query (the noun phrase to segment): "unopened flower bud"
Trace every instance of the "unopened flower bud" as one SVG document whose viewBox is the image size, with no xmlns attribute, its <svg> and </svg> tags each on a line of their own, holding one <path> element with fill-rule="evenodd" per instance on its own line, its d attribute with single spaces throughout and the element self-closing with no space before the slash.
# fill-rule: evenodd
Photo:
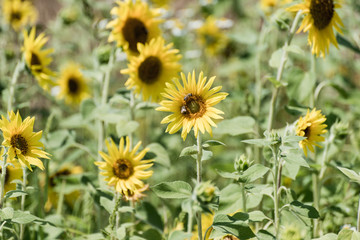
<svg viewBox="0 0 360 240">
<path fill-rule="evenodd" d="M 234 166 L 235 170 L 241 173 L 242 172 L 246 171 L 251 165 L 252 163 L 253 162 L 249 160 L 246 155 L 242 154 L 240 157 L 235 159 Z"/>
<path fill-rule="evenodd" d="M 98 60 L 100 64 L 107 64 L 109 61 L 110 56 L 111 52 L 111 46 L 107 45 L 103 46 L 101 46 L 96 49 L 96 55 Z"/>
<path fill-rule="evenodd" d="M 333 124 L 331 128 L 331 135 L 332 133 L 335 139 L 336 140 L 340 140 L 340 141 L 344 140 L 347 136 L 349 132 L 349 125 L 350 124 L 341 122 L 337 122 Z"/>
<path fill-rule="evenodd" d="M 206 181 L 208 182 L 203 182 L 198 185 L 197 186 L 195 190 L 197 198 L 200 202 L 205 204 L 210 203 L 216 198 L 218 190 L 210 181 Z"/>
</svg>

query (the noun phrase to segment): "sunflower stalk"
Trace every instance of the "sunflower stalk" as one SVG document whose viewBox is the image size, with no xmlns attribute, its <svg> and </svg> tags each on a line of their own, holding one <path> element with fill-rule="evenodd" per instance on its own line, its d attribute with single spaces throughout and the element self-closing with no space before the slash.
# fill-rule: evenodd
<svg viewBox="0 0 360 240">
<path fill-rule="evenodd" d="M 63 204 L 64 200 L 64 191 L 66 183 L 65 179 L 63 179 L 61 183 L 61 187 L 59 196 L 57 209 L 56 213 L 59 215 L 61 215 L 62 211 Z"/>
<path fill-rule="evenodd" d="M 201 133 L 198 133 L 197 140 L 197 183 L 199 186 L 202 180 L 201 171 L 202 173 L 202 153 L 203 155 L 202 149 L 203 151 L 202 146 Z M 201 213 L 199 210 L 196 214 L 197 216 L 198 234 L 199 239 L 202 239 L 202 224 Z"/>
<path fill-rule="evenodd" d="M 6 165 L 7 157 L 6 152 L 4 152 L 3 156 L 1 156 L 3 159 L 1 166 L 1 170 L 0 189 L 0 209 L 2 209 L 4 202 L 5 199 L 4 196 L 5 179 L 6 175 Z M 5 151 L 8 149 L 5 148 L 3 149 L 6 149 Z"/>
<path fill-rule="evenodd" d="M 24 67 L 24 63 L 23 60 L 20 60 L 17 64 L 14 71 L 11 81 L 9 91 L 8 101 L 7 110 L 8 112 L 12 110 L 13 106 L 15 87 L 20 73 Z"/>
<path fill-rule="evenodd" d="M 277 240 L 278 238 L 280 224 L 279 205 L 278 185 L 279 171 L 279 165 L 280 163 L 278 157 L 278 152 L 273 149 L 272 150 L 274 161 L 274 170 L 273 174 L 274 178 L 273 180 L 274 194 L 274 199 L 273 197 L 274 203 L 274 220 L 275 234 Z"/>
<path fill-rule="evenodd" d="M 359 195 L 358 207 L 357 218 L 357 231 L 360 232 L 360 193 Z"/>
<path fill-rule="evenodd" d="M 130 110 L 130 121 L 134 121 L 135 119 L 135 96 L 133 90 L 131 90 L 130 93 L 130 106 L 129 104 Z M 133 140 L 133 134 L 132 131 L 129 135 L 130 144 L 130 148 L 132 148 Z"/>
<path fill-rule="evenodd" d="M 289 33 L 288 38 L 283 47 L 281 60 L 280 61 L 280 65 L 278 69 L 277 74 L 276 81 L 281 82 L 282 77 L 285 66 L 288 58 L 287 59 L 288 54 L 287 47 L 290 46 L 292 40 L 294 35 L 295 35 L 295 31 L 297 27 L 300 20 L 302 11 L 298 11 L 296 16 L 294 20 Z M 276 103 L 276 100 L 279 92 L 279 88 L 275 87 L 272 93 L 272 96 L 270 106 L 267 131 L 268 131 L 269 133 L 273 126 L 274 115 Z"/>
<path fill-rule="evenodd" d="M 191 206 L 190 211 L 188 214 L 188 218 L 187 233 L 188 233 L 190 237 L 189 236 L 189 240 L 191 240 L 192 237 L 191 236 L 192 231 L 193 219 L 193 213 L 192 208 Z"/>
<path fill-rule="evenodd" d="M 27 172 L 26 167 L 23 167 L 23 174 L 22 191 L 26 192 L 24 191 L 26 191 L 27 174 Z M 24 237 L 25 228 L 25 224 L 20 224 L 20 235 L 19 239 L 22 240 Z M 25 200 L 26 196 L 24 193 L 21 197 L 21 211 L 24 211 L 25 207 Z"/>
<path fill-rule="evenodd" d="M 246 197 L 245 184 L 243 183 L 241 183 L 242 195 L 242 208 L 243 212 L 247 212 L 246 201 Z"/>
</svg>

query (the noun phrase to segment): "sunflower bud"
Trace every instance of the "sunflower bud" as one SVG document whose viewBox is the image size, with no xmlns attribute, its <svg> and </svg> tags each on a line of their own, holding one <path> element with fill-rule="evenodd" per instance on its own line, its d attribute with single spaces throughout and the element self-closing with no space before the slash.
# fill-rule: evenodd
<svg viewBox="0 0 360 240">
<path fill-rule="evenodd" d="M 213 201 L 216 197 L 218 194 L 218 189 L 209 181 L 205 182 L 203 182 L 195 188 L 196 196 L 200 203 L 207 204 L 213 202 Z"/>
<path fill-rule="evenodd" d="M 247 157 L 246 155 L 242 154 L 239 158 L 235 159 L 234 166 L 235 170 L 239 172 L 240 173 L 245 171 L 252 165 L 253 161 L 250 161 Z"/>
<path fill-rule="evenodd" d="M 302 233 L 301 232 L 299 228 L 295 225 L 285 225 L 281 233 L 280 240 L 286 240 L 290 239 L 295 240 L 299 240 L 303 239 Z"/>
<path fill-rule="evenodd" d="M 350 124 L 341 122 L 337 122 L 333 124 L 331 128 L 331 133 L 335 139 L 335 141 L 343 141 L 347 136 L 349 132 L 349 125 Z"/>
<path fill-rule="evenodd" d="M 107 45 L 103 46 L 101 46 L 96 49 L 96 55 L 98 60 L 100 64 L 107 64 L 109 62 L 111 51 L 111 46 Z"/>
<path fill-rule="evenodd" d="M 79 17 L 79 13 L 77 9 L 73 8 L 67 8 L 63 10 L 60 15 L 62 20 L 65 25 L 69 25 L 77 21 L 78 17 Z"/>
</svg>

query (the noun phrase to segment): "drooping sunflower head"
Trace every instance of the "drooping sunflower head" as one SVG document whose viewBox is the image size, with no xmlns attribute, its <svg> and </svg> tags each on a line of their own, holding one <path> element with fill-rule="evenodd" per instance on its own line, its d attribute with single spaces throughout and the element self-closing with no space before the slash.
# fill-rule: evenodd
<svg viewBox="0 0 360 240">
<path fill-rule="evenodd" d="M 223 31 L 219 28 L 217 24 L 217 20 L 213 17 L 211 16 L 206 19 L 206 20 L 204 24 L 197 31 L 197 33 L 199 37 L 199 41 L 201 45 L 205 48 L 206 52 L 211 55 L 215 55 L 226 46 L 227 40 L 227 38 Z"/>
<path fill-rule="evenodd" d="M 134 88 L 134 92 L 138 94 L 142 93 L 143 100 L 150 100 L 153 102 L 158 102 L 165 87 L 165 83 L 170 81 L 172 78 L 176 77 L 181 68 L 179 61 L 181 57 L 178 53 L 178 49 L 171 49 L 172 44 L 165 45 L 165 42 L 163 38 L 159 37 L 160 38 L 153 39 L 146 45 L 139 44 L 138 48 L 140 53 L 138 56 L 134 56 L 130 58 L 130 62 L 127 69 L 122 70 L 121 73 L 130 75 L 127 81 L 125 84 L 129 89 Z"/>
<path fill-rule="evenodd" d="M 334 27 L 339 33 L 343 33 L 339 27 L 344 26 L 340 18 L 335 9 L 341 7 L 339 1 L 335 0 L 304 0 L 304 2 L 293 6 L 287 9 L 288 11 L 295 12 L 302 10 L 302 12 L 305 16 L 299 29 L 298 32 L 302 31 L 306 32 L 309 31 L 308 40 L 308 44 L 312 46 L 312 53 L 319 57 L 319 56 L 324 57 L 329 53 L 330 43 L 334 44 L 338 49 L 338 44 L 334 32 Z"/>
<path fill-rule="evenodd" d="M 216 125 L 212 119 L 223 119 L 219 114 L 223 114 L 224 113 L 214 107 L 216 104 L 225 99 L 228 94 L 220 91 L 222 87 L 220 86 L 212 88 L 211 87 L 216 77 L 211 77 L 207 82 L 207 77 L 204 76 L 202 71 L 199 75 L 198 80 L 196 80 L 195 71 L 192 74 L 188 72 L 188 78 L 181 72 L 182 86 L 178 79 L 176 79 L 171 83 L 166 83 L 165 92 L 161 95 L 167 99 L 160 102 L 160 106 L 156 110 L 160 111 L 171 112 L 173 113 L 166 117 L 161 122 L 162 124 L 169 123 L 166 132 L 173 134 L 182 128 L 181 135 L 184 141 L 187 135 L 193 127 L 194 131 L 196 137 L 199 130 L 203 133 L 206 131 L 212 134 L 212 130 L 211 127 Z"/>
<path fill-rule="evenodd" d="M 10 161 L 11 165 L 9 165 L 6 167 L 6 171 L 4 187 L 4 194 L 5 194 L 10 191 L 15 190 L 16 190 L 16 183 L 12 183 L 13 180 L 22 180 L 23 172 L 21 166 L 18 162 L 14 161 Z M 0 165 L 0 174 L 2 173 L 2 169 Z"/>
<path fill-rule="evenodd" d="M 316 111 L 316 107 L 310 112 L 309 108 L 305 117 L 300 117 L 297 123 L 296 134 L 299 136 L 305 137 L 307 138 L 299 142 L 299 146 L 303 149 L 305 156 L 307 156 L 307 148 L 312 152 L 314 152 L 314 146 L 322 147 L 316 142 L 321 142 L 326 141 L 324 137 L 319 135 L 326 133 L 328 131 L 325 129 L 328 125 L 323 124 L 326 120 L 325 116 L 321 114 L 321 110 Z"/>
<path fill-rule="evenodd" d="M 37 12 L 35 8 L 31 2 L 30 1 L 16 0 L 3 0 L 3 15 L 5 19 L 12 27 L 15 31 L 19 31 L 20 30 L 27 25 L 30 25 L 35 23 L 37 18 Z"/>
<path fill-rule="evenodd" d="M 53 76 L 55 76 L 55 73 L 51 71 L 48 67 L 53 60 L 48 55 L 54 51 L 53 49 L 42 49 L 48 40 L 48 39 L 43 32 L 36 38 L 36 29 L 32 28 L 29 34 L 25 30 L 23 31 L 24 37 L 24 44 L 22 49 L 27 67 L 29 68 L 32 74 L 37 80 L 40 86 L 46 90 L 55 85 L 54 81 L 52 79 Z"/>
<path fill-rule="evenodd" d="M 159 9 L 151 9 L 146 2 L 138 0 L 134 2 L 131 0 L 126 0 L 117 2 L 118 6 L 113 8 L 110 13 L 117 16 L 114 20 L 110 21 L 107 27 L 113 29 L 109 37 L 109 42 L 116 41 L 118 46 L 121 46 L 128 55 L 138 55 L 139 53 L 137 47 L 139 42 L 143 44 L 148 43 L 152 39 L 162 35 L 158 25 L 162 21 L 157 18 L 160 14 Z"/>
<path fill-rule="evenodd" d="M 141 145 L 141 141 L 131 150 L 129 139 L 127 136 L 125 145 L 124 137 L 120 139 L 119 147 L 111 140 L 106 142 L 109 154 L 103 152 L 99 152 L 105 162 L 94 162 L 102 171 L 101 174 L 105 176 L 105 181 L 107 181 L 109 186 L 114 186 L 115 190 L 125 196 L 130 197 L 139 192 L 139 189 L 143 188 L 145 184 L 141 180 L 149 178 L 152 175 L 153 171 L 145 171 L 152 166 L 153 160 L 142 160 L 149 149 L 146 148 L 138 153 L 137 152 Z"/>
<path fill-rule="evenodd" d="M 60 90 L 59 97 L 64 98 L 66 103 L 72 105 L 78 105 L 83 100 L 90 97 L 90 92 L 89 88 L 87 84 L 87 79 L 83 75 L 78 64 L 73 63 L 69 63 L 62 71 L 59 77 L 58 82 L 59 87 L 60 85 Z"/>
<path fill-rule="evenodd" d="M 43 164 L 40 158 L 49 158 L 48 156 L 49 154 L 40 149 L 44 147 L 40 140 L 42 135 L 42 131 L 37 132 L 33 132 L 33 128 L 35 119 L 33 116 L 32 118 L 28 117 L 23 121 L 18 111 L 16 114 L 12 111 L 8 113 L 9 117 L 9 121 L 5 116 L 1 116 L 0 123 L 0 128 L 3 133 L 4 140 L 2 145 L 9 148 L 8 150 L 8 154 L 10 161 L 18 160 L 23 167 L 28 167 L 31 171 L 32 169 L 30 165 L 34 165 L 38 167 L 43 170 L 44 168 Z"/>
<path fill-rule="evenodd" d="M 125 199 L 128 201 L 132 201 L 135 202 L 139 201 L 147 196 L 147 195 L 143 193 L 149 189 L 149 185 L 147 184 L 145 185 L 141 188 L 137 189 L 131 193 L 132 192 L 128 192 L 129 194 L 130 195 L 125 195 Z"/>
</svg>

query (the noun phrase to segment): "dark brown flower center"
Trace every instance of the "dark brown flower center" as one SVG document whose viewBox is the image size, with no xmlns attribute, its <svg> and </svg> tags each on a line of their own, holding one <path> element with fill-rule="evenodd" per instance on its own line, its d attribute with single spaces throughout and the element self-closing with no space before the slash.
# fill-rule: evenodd
<svg viewBox="0 0 360 240">
<path fill-rule="evenodd" d="M 68 81 L 68 88 L 70 93 L 73 94 L 77 94 L 79 89 L 79 85 L 78 80 L 74 78 L 70 78 Z"/>
<path fill-rule="evenodd" d="M 205 108 L 205 104 L 203 99 L 199 96 L 194 95 L 190 93 L 191 94 L 188 94 L 184 97 L 183 104 L 181 107 L 180 112 L 185 116 L 189 117 L 200 116 L 198 117 L 202 116 L 206 109 Z"/>
<path fill-rule="evenodd" d="M 128 18 L 125 23 L 123 28 L 122 29 L 122 33 L 125 39 L 129 44 L 129 47 L 131 51 L 138 53 L 137 44 L 138 43 L 146 43 L 148 36 L 148 31 L 146 27 L 143 22 L 135 18 Z"/>
<path fill-rule="evenodd" d="M 138 69 L 138 75 L 141 81 L 147 84 L 151 84 L 155 82 L 159 76 L 162 68 L 162 64 L 158 57 L 151 56 L 149 57 L 147 57 L 140 65 Z"/>
<path fill-rule="evenodd" d="M 28 144 L 25 138 L 19 134 L 16 134 L 11 137 L 10 143 L 13 148 L 18 148 L 24 156 L 28 151 Z"/>
<path fill-rule="evenodd" d="M 113 172 L 118 178 L 123 179 L 128 179 L 128 178 L 133 175 L 134 169 L 130 161 L 125 159 L 120 159 L 116 161 L 113 166 Z"/>
<path fill-rule="evenodd" d="M 10 175 L 9 176 L 10 172 L 8 166 L 6 169 L 5 182 L 5 184 L 10 184 L 8 182 Z M 0 169 L 0 174 L 2 174 L 2 169 Z"/>
<path fill-rule="evenodd" d="M 310 136 L 310 127 L 307 127 L 304 131 L 304 136 L 307 138 L 311 137 Z"/>
<path fill-rule="evenodd" d="M 218 38 L 212 35 L 206 34 L 205 33 L 204 37 L 206 44 L 206 45 L 210 46 L 214 45 L 218 42 Z"/>
<path fill-rule="evenodd" d="M 330 23 L 333 17 L 334 13 L 334 5 L 333 0 L 311 0 L 310 8 L 310 12 L 312 17 L 314 20 L 314 24 L 317 29 L 321 30 L 328 26 Z"/>
<path fill-rule="evenodd" d="M 37 54 L 32 52 L 31 55 L 31 63 L 30 61 L 31 66 L 36 65 L 41 65 L 41 62 Z"/>
<path fill-rule="evenodd" d="M 12 12 L 10 16 L 11 21 L 17 21 L 21 20 L 22 16 L 23 15 L 19 12 L 15 11 L 16 12 Z"/>
<path fill-rule="evenodd" d="M 70 175 L 71 175 L 71 171 L 68 169 L 63 169 L 57 172 L 52 176 L 49 178 L 49 182 L 50 186 L 54 187 L 56 184 L 55 179 L 59 178 L 60 177 L 64 177 Z"/>
</svg>

